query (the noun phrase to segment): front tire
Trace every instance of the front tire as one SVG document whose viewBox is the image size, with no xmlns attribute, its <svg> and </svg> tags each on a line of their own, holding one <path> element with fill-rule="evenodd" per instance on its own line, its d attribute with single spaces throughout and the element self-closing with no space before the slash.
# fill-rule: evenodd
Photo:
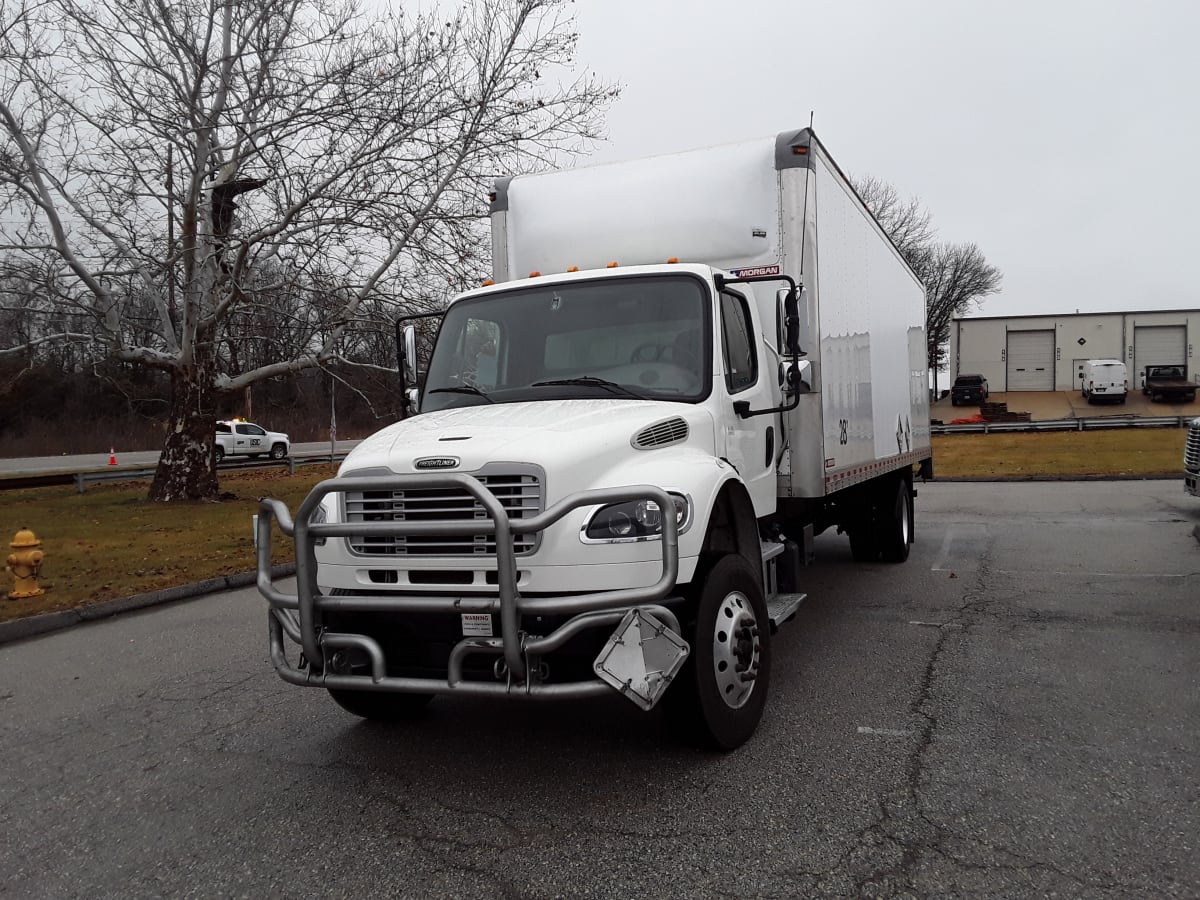
<svg viewBox="0 0 1200 900">
<path fill-rule="evenodd" d="M 364 719 L 378 721 L 400 721 L 410 719 L 419 714 L 432 699 L 432 694 L 410 694 L 375 691 L 360 691 L 330 688 L 328 692 L 334 701 L 345 710 Z"/>
<path fill-rule="evenodd" d="M 731 554 L 721 557 L 702 580 L 690 634 L 692 651 L 674 686 L 666 695 L 668 714 L 700 744 L 709 748 L 726 751 L 735 749 L 750 738 L 760 722 L 768 695 L 771 663 L 770 629 L 766 602 L 753 567 L 743 556 Z"/>
<path fill-rule="evenodd" d="M 287 447 L 281 443 L 275 443 L 270 450 L 270 457 L 275 460 L 281 460 L 287 457 Z"/>
</svg>

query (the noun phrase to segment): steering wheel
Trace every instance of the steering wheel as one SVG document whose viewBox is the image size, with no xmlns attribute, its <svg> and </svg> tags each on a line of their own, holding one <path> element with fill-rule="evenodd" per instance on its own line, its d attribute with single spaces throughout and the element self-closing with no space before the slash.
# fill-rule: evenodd
<svg viewBox="0 0 1200 900">
<path fill-rule="evenodd" d="M 635 348 L 630 357 L 630 362 L 651 362 L 660 360 L 664 352 L 671 349 L 671 345 L 650 342 L 643 344 Z"/>
<path fill-rule="evenodd" d="M 630 359 L 631 363 L 646 362 L 658 362 L 669 363 L 681 368 L 699 370 L 699 360 L 694 354 L 674 344 L 668 344 L 649 342 L 639 346 L 633 350 Z"/>
</svg>

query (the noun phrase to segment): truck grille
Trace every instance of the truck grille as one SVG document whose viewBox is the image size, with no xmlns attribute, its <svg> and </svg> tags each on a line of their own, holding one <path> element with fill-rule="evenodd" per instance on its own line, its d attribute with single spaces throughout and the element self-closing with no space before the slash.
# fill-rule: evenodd
<svg viewBox="0 0 1200 900">
<path fill-rule="evenodd" d="M 479 520 L 487 523 L 488 516 L 482 505 L 469 493 L 453 488 L 438 488 L 355 492 L 346 492 L 344 499 L 347 522 L 435 522 Z M 473 536 L 406 535 L 388 536 L 353 536 L 347 539 L 353 552 L 369 556 L 451 556 L 496 555 L 495 534 L 481 533 Z M 542 491 L 540 479 L 530 474 L 490 474 L 475 476 L 500 502 L 511 520 L 534 517 L 542 510 Z M 519 555 L 532 552 L 536 544 L 537 534 L 514 535 L 514 551 Z"/>
<path fill-rule="evenodd" d="M 1184 460 L 1185 468 L 1192 472 L 1200 470 L 1200 419 L 1192 423 L 1189 429 L 1185 445 Z"/>
</svg>

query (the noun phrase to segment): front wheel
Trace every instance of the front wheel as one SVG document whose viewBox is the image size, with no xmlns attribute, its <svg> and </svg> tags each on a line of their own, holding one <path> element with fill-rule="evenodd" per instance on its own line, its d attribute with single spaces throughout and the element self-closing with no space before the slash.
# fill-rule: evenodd
<svg viewBox="0 0 1200 900">
<path fill-rule="evenodd" d="M 665 696 L 669 715 L 704 746 L 728 752 L 750 739 L 761 719 L 768 693 L 771 661 L 770 630 L 766 603 L 753 567 L 743 556 L 723 555 L 702 580 L 691 630 L 692 652 L 675 685 Z"/>
<path fill-rule="evenodd" d="M 275 443 L 270 450 L 270 457 L 275 460 L 283 460 L 287 455 L 287 447 L 281 443 Z"/>
</svg>

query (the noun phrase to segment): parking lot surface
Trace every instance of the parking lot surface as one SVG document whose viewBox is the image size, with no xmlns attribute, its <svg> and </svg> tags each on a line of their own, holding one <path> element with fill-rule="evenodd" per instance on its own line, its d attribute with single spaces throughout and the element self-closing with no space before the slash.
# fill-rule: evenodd
<svg viewBox="0 0 1200 900">
<path fill-rule="evenodd" d="M 917 544 L 905 565 L 855 564 L 843 536 L 821 535 L 801 614 L 776 637 L 772 694 L 762 726 L 750 743 L 730 755 L 702 754 L 679 742 L 658 713 L 644 714 L 622 699 L 575 705 L 498 705 L 457 698 L 438 699 L 420 721 L 391 727 L 362 723 L 339 710 L 322 692 L 283 685 L 266 659 L 266 605 L 254 591 L 227 592 L 0 647 L 0 835 L 0 895 L 18 897 L 388 896 L 393 897 L 795 897 L 799 896 L 1192 897 L 1200 895 L 1200 646 L 1200 504 L 1172 481 L 922 485 L 917 503 Z"/>
</svg>

